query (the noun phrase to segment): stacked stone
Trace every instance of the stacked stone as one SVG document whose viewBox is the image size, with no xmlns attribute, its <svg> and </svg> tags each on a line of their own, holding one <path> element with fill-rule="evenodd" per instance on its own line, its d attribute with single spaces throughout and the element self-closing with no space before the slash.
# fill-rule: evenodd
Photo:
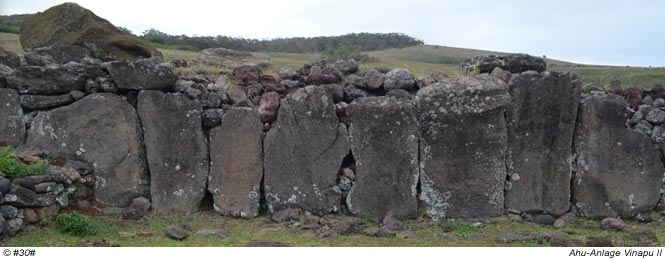
<svg viewBox="0 0 665 260">
<path fill-rule="evenodd" d="M 93 166 L 83 162 L 70 160 L 63 166 L 49 166 L 44 174 L 17 178 L 11 181 L 0 176 L 0 191 L 2 195 L 0 199 L 0 211 L 2 215 L 0 221 L 2 228 L 0 234 L 4 236 L 13 236 L 23 229 L 25 225 L 37 224 L 42 221 L 47 220 L 57 214 L 59 210 L 68 207 L 71 201 L 86 200 L 92 199 L 92 195 L 85 190 L 90 188 L 94 183 Z"/>
</svg>

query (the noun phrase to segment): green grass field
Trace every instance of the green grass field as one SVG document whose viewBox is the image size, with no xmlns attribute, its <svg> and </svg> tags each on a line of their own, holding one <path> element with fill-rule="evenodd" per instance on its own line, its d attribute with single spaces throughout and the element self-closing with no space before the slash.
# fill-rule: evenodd
<svg viewBox="0 0 665 260">
<path fill-rule="evenodd" d="M 649 224 L 636 224 L 629 221 L 624 231 L 609 231 L 601 228 L 598 221 L 578 220 L 570 223 L 562 228 L 557 228 L 501 218 L 494 220 L 482 227 L 477 227 L 458 221 L 448 221 L 436 222 L 426 219 L 407 221 L 404 231 L 397 231 L 395 237 L 388 238 L 370 237 L 360 232 L 354 232 L 349 234 L 328 236 L 325 228 L 305 230 L 282 223 L 275 223 L 264 216 L 251 220 L 236 219 L 223 217 L 211 212 L 203 212 L 190 215 L 178 214 L 153 213 L 138 221 L 121 220 L 115 215 L 100 216 L 92 218 L 92 222 L 99 230 L 96 235 L 83 238 L 59 233 L 52 222 L 45 223 L 35 230 L 22 233 L 5 241 L 3 246 L 15 247 L 38 246 L 242 246 L 251 240 L 260 240 L 277 241 L 292 246 L 416 246 L 420 247 L 443 246 L 552 246 L 557 244 L 550 239 L 526 239 L 515 241 L 506 241 L 500 238 L 520 232 L 528 232 L 536 237 L 540 234 L 548 234 L 552 237 L 574 240 L 579 246 L 583 246 L 588 236 L 610 238 L 621 242 L 617 245 L 632 245 L 634 234 L 650 230 L 654 231 L 658 241 L 665 241 L 665 231 L 662 219 Z M 199 237 L 193 236 L 181 241 L 170 239 L 165 233 L 165 226 L 178 223 L 188 224 L 194 231 L 204 229 L 223 229 L 230 235 L 226 238 L 214 237 Z M 369 222 L 363 222 L 362 227 L 372 227 L 377 225 Z"/>
<path fill-rule="evenodd" d="M 424 76 L 436 71 L 442 71 L 454 76 L 460 76 L 458 62 L 478 55 L 495 54 L 503 54 L 503 53 L 479 50 L 428 45 L 421 45 L 398 49 L 392 49 L 368 52 L 366 54 L 374 58 L 377 62 L 365 63 L 361 64 L 361 68 L 380 67 L 400 67 L 408 69 L 416 76 Z M 638 87 L 642 88 L 665 83 L 665 68 L 625 67 L 575 64 L 568 62 L 550 59 L 546 59 L 550 70 L 563 72 L 567 71 L 577 73 L 585 84 L 596 83 L 606 85 L 615 80 L 621 81 L 624 87 Z M 278 53 L 270 52 L 266 53 L 271 57 L 271 65 L 267 72 L 272 73 L 284 69 L 296 70 L 304 64 L 323 58 L 323 53 Z M 20 53 L 23 53 L 17 34 L 5 33 L 0 33 L 0 46 L 6 49 Z M 159 48 L 167 61 L 176 58 L 191 60 L 198 56 L 198 52 L 183 50 Z M 186 71 L 205 70 L 215 72 L 226 71 L 219 68 L 200 67 L 186 70 Z"/>
</svg>

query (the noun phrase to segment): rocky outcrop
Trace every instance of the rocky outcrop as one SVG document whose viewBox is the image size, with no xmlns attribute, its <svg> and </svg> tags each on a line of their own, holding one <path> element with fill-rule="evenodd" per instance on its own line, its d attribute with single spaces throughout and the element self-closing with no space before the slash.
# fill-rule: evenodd
<svg viewBox="0 0 665 260">
<path fill-rule="evenodd" d="M 64 3 L 27 17 L 21 26 L 20 41 L 24 50 L 28 51 L 34 48 L 42 47 L 54 44 L 65 44 L 76 45 L 86 48 L 93 57 L 104 60 L 131 60 L 156 56 L 161 57 L 160 53 L 148 43 L 121 31 L 107 20 L 99 17 L 89 10 L 73 3 Z"/>
<path fill-rule="evenodd" d="M 264 159 L 265 175 L 264 180 L 266 201 L 271 213 L 286 208 L 299 208 L 318 215 L 336 212 L 340 209 L 341 192 L 336 185 L 336 176 L 343 159 L 349 152 L 348 134 L 345 126 L 338 121 L 332 96 L 327 88 L 316 86 L 310 86 L 297 90 L 282 99 L 277 118 L 265 138 L 264 145 Z"/>
<path fill-rule="evenodd" d="M 96 177 L 95 192 L 95 199 L 105 205 L 119 207 L 126 206 L 133 198 L 146 195 L 147 191 L 148 179 L 141 142 L 141 134 L 138 118 L 135 111 L 131 105 L 118 96 L 111 94 L 92 94 L 70 105 L 39 113 L 34 119 L 31 127 L 28 131 L 26 146 L 35 150 L 44 150 L 71 159 L 87 162 L 93 165 Z"/>
<path fill-rule="evenodd" d="M 579 123 L 575 145 L 575 150 L 578 156 L 573 184 L 573 194 L 575 205 L 582 215 L 593 218 L 616 217 L 631 217 L 637 214 L 654 208 L 659 200 L 664 170 L 662 160 L 662 154 L 652 143 L 649 137 L 641 132 L 626 128 L 626 121 L 629 113 L 625 99 L 618 95 L 601 92 L 593 92 L 582 97 L 578 119 Z"/>
<path fill-rule="evenodd" d="M 26 130 L 23 121 L 23 112 L 19 103 L 19 95 L 14 89 L 6 89 L 0 88 L 0 103 L 3 107 L 0 111 L 0 146 L 10 145 L 15 147 L 21 144 L 25 138 Z"/>
<path fill-rule="evenodd" d="M 256 110 L 249 108 L 232 108 L 225 113 L 222 119 L 222 125 L 210 130 L 210 150 L 211 168 L 208 189 L 213 195 L 215 210 L 224 215 L 239 217 L 257 217 L 261 195 L 260 187 L 263 176 L 263 147 L 262 143 L 263 125 Z"/>
<path fill-rule="evenodd" d="M 420 170 L 421 198 L 426 206 L 426 213 L 432 218 L 437 219 L 445 217 L 458 218 L 490 217 L 502 214 L 504 207 L 504 183 L 506 174 L 505 153 L 507 146 L 507 133 L 504 112 L 511 100 L 507 85 L 502 81 L 488 75 L 481 75 L 471 78 L 447 79 L 419 90 L 416 96 L 420 103 L 419 122 L 422 129 L 420 143 Z"/>
<path fill-rule="evenodd" d="M 255 66 L 266 67 L 270 65 L 270 58 L 267 54 L 261 53 L 257 53 L 234 50 L 223 48 L 212 48 L 203 50 L 199 55 L 196 60 L 198 62 L 216 65 L 231 68 L 236 68 L 244 66 Z"/>
<path fill-rule="evenodd" d="M 512 99 L 512 104 L 507 111 L 508 143 L 507 165 L 508 171 L 505 199 L 506 208 L 522 212 L 545 212 L 556 215 L 560 215 L 568 211 L 570 206 L 570 183 L 572 176 L 572 163 L 573 153 L 572 146 L 578 106 L 578 101 L 581 91 L 580 81 L 569 74 L 564 74 L 546 71 L 542 73 L 526 72 L 512 78 L 509 85 Z"/>
<path fill-rule="evenodd" d="M 535 57 L 525 54 L 509 54 L 504 56 L 494 55 L 477 56 L 462 63 L 461 68 L 462 72 L 467 73 L 475 72 L 478 73 L 490 73 L 496 68 L 513 73 L 522 73 L 530 70 L 538 72 L 542 72 L 547 69 L 545 61 L 541 58 Z"/>
<path fill-rule="evenodd" d="M 194 212 L 199 210 L 201 201 L 204 197 L 209 165 L 207 140 L 203 134 L 201 116 L 202 108 L 199 102 L 190 100 L 182 94 L 176 93 L 167 93 L 151 90 L 144 90 L 138 94 L 138 112 L 143 125 L 146 154 L 151 176 L 150 190 L 154 209 L 158 211 L 171 211 Z"/>
<path fill-rule="evenodd" d="M 387 97 L 370 97 L 356 100 L 347 107 L 347 112 L 350 122 L 349 132 L 352 150 L 356 165 L 356 178 L 347 198 L 346 203 L 351 213 L 379 222 L 388 212 L 392 212 L 396 217 L 414 218 L 417 214 L 418 158 L 418 145 L 419 129 L 417 119 L 417 108 L 415 102 L 411 101 Z"/>
</svg>

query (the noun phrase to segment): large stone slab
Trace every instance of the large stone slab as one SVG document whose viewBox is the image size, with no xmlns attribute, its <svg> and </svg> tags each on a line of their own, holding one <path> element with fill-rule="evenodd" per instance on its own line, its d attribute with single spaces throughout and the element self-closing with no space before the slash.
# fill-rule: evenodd
<svg viewBox="0 0 665 260">
<path fill-rule="evenodd" d="M 102 71 L 101 66 L 91 64 L 85 65 L 77 63 L 70 63 L 62 65 L 50 65 L 45 67 L 31 66 L 22 66 L 6 77 L 7 86 L 17 90 L 22 94 L 51 95 L 56 95 L 67 94 L 74 90 L 84 90 L 88 80 L 94 80 L 98 77 L 103 77 L 108 75 Z"/>
<path fill-rule="evenodd" d="M 546 71 L 541 73 L 530 71 L 521 74 L 512 78 L 509 83 L 512 105 L 507 111 L 508 143 L 508 155 L 507 159 L 508 181 L 506 186 L 505 201 L 506 208 L 524 212 L 545 212 L 556 215 L 560 215 L 568 211 L 570 207 L 570 183 L 572 176 L 573 138 L 581 89 L 580 82 L 575 75 Z"/>
<path fill-rule="evenodd" d="M 419 168 L 418 163 L 418 144 L 419 130 L 417 118 L 417 108 L 415 102 L 409 100 L 386 97 L 370 97 L 356 100 L 348 106 L 346 110 L 350 120 L 349 132 L 352 150 L 356 164 L 356 180 L 346 200 L 348 208 L 353 214 L 377 221 L 380 221 L 390 210 L 394 216 L 412 218 L 417 216 L 418 205 L 417 190 Z"/>
<path fill-rule="evenodd" d="M 653 209 L 656 205 L 660 197 L 660 191 L 665 171 L 663 166 L 661 153 L 652 143 L 649 136 L 626 127 L 626 122 L 628 115 L 627 105 L 623 97 L 614 94 L 597 93 L 584 96 L 580 104 L 575 150 L 578 156 L 573 184 L 573 199 L 580 213 L 591 218 L 620 217 L 629 217 L 641 212 Z"/>
<path fill-rule="evenodd" d="M 235 107 L 227 111 L 222 118 L 222 125 L 210 130 L 210 148 L 211 168 L 208 189 L 213 195 L 215 210 L 224 215 L 239 217 L 253 217 L 257 216 L 261 197 L 260 188 L 263 175 L 263 147 L 262 142 L 263 124 L 256 109 L 241 107 Z"/>
<path fill-rule="evenodd" d="M 104 64 L 114 82 L 119 89 L 140 90 L 156 90 L 169 91 L 177 80 L 177 76 L 169 64 L 163 63 L 161 59 L 157 58 L 140 59 L 135 62 L 121 61 L 114 61 Z"/>
<path fill-rule="evenodd" d="M 91 94 L 82 99 L 67 106 L 58 108 L 45 112 L 39 112 L 33 121 L 27 137 L 26 146 L 33 149 L 50 151 L 54 155 L 63 156 L 70 159 L 88 162 L 93 165 L 96 177 L 95 192 L 96 200 L 108 206 L 121 207 L 128 205 L 133 198 L 147 195 L 148 176 L 145 167 L 145 161 L 141 141 L 141 134 L 139 122 L 136 112 L 132 106 L 120 97 L 112 94 Z"/>
<path fill-rule="evenodd" d="M 19 96 L 16 90 L 10 89 L 6 89 L 0 88 L 0 105 L 3 109 L 0 109 L 0 146 L 10 145 L 15 147 L 20 145 L 25 138 L 26 130 L 23 121 L 23 112 L 19 103 Z"/>
<path fill-rule="evenodd" d="M 286 208 L 300 208 L 315 214 L 321 215 L 339 210 L 341 202 L 341 190 L 336 185 L 336 176 L 344 158 L 350 150 L 346 127 L 338 122 L 332 96 L 328 88 L 315 86 L 308 86 L 291 93 L 281 101 L 277 119 L 267 134 L 264 143 L 264 162 L 265 172 L 264 181 L 267 203 L 271 213 Z"/>
<path fill-rule="evenodd" d="M 171 211 L 194 212 L 199 210 L 201 202 L 204 197 L 209 166 L 207 141 L 202 129 L 201 115 L 202 107 L 197 101 L 192 101 L 182 94 L 178 93 L 164 93 L 160 91 L 145 90 L 140 92 L 138 96 L 138 112 L 143 124 L 146 153 L 151 176 L 151 184 L 150 188 L 154 210 L 159 211 Z"/>
<path fill-rule="evenodd" d="M 421 198 L 426 206 L 426 213 L 435 220 L 445 217 L 460 218 L 492 217 L 502 214 L 504 206 L 504 185 L 506 173 L 505 154 L 507 147 L 507 132 L 505 124 L 504 111 L 511 100 L 506 83 L 488 75 L 481 75 L 476 77 L 466 77 L 454 79 L 446 79 L 419 90 L 416 97 L 420 104 L 420 116 L 419 121 L 421 129 L 420 150 L 420 168 Z"/>
</svg>

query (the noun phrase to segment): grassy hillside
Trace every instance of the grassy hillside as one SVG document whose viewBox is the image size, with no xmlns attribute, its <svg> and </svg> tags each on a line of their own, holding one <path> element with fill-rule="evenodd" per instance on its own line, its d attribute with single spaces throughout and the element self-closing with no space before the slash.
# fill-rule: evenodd
<svg viewBox="0 0 665 260">
<path fill-rule="evenodd" d="M 458 67 L 459 62 L 474 56 L 492 54 L 504 54 L 504 53 L 470 49 L 428 45 L 421 45 L 399 49 L 390 49 L 378 51 L 366 52 L 366 54 L 374 58 L 373 62 L 361 64 L 361 68 L 378 67 L 400 67 L 408 69 L 417 76 L 423 76 L 428 75 L 435 71 L 443 71 L 453 75 L 460 75 Z M 576 73 L 587 83 L 597 83 L 606 85 L 615 80 L 621 81 L 624 87 L 636 86 L 641 87 L 647 87 L 656 84 L 665 84 L 665 68 L 624 67 L 612 66 L 585 65 L 550 59 L 546 59 L 549 69 L 555 71 L 568 71 Z M 304 64 L 324 57 L 323 53 L 282 53 L 268 52 L 272 64 L 268 71 L 274 72 L 283 69 L 289 69 L 294 70 L 300 68 Z M 18 38 L 18 34 L 0 33 L 0 46 L 19 53 L 23 53 Z M 177 58 L 192 60 L 198 56 L 198 52 L 168 49 L 159 49 L 164 55 L 165 60 L 171 60 Z M 212 69 L 217 72 L 225 70 L 219 69 Z M 210 68 L 197 68 L 201 70 Z"/>
</svg>

